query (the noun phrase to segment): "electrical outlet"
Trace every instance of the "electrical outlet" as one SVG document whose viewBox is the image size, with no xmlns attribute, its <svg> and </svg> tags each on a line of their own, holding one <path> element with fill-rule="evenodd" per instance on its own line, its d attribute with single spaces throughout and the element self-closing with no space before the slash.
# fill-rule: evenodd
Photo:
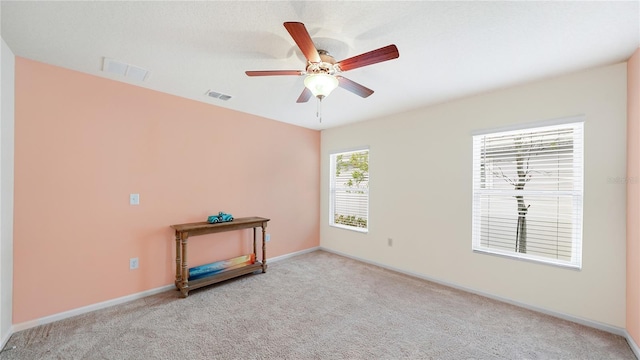
<svg viewBox="0 0 640 360">
<path fill-rule="evenodd" d="M 130 261 L 130 270 L 138 269 L 139 265 L 139 259 L 137 258 L 131 258 Z"/>
<path fill-rule="evenodd" d="M 392 238 L 388 238 L 388 246 L 391 247 L 393 246 L 393 240 Z"/>
<path fill-rule="evenodd" d="M 266 234 L 265 237 L 265 241 L 268 242 L 270 241 L 270 234 Z"/>
<path fill-rule="evenodd" d="M 138 194 L 130 194 L 130 205 L 139 205 L 140 201 L 140 195 Z"/>
</svg>

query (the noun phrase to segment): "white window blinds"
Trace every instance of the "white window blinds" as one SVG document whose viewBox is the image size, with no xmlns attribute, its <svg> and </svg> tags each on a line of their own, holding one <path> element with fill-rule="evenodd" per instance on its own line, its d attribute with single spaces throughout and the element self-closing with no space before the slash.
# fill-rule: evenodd
<svg viewBox="0 0 640 360">
<path fill-rule="evenodd" d="M 473 136 L 473 250 L 504 255 L 572 267 L 581 268 L 582 248 L 583 153 L 583 122 L 549 126 Z"/>
<path fill-rule="evenodd" d="M 369 179 L 369 153 L 368 149 L 364 149 L 355 151 L 330 154 L 331 175 L 330 182 L 330 225 L 365 232 L 367 231 L 368 227 Z"/>
</svg>

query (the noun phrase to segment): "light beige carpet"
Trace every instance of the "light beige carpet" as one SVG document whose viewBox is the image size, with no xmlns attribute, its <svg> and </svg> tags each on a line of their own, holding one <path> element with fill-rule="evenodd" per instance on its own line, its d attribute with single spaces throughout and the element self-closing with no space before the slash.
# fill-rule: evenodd
<svg viewBox="0 0 640 360">
<path fill-rule="evenodd" d="M 177 291 L 170 291 L 106 309 L 16 333 L 10 339 L 0 359 L 628 359 L 636 359 L 624 338 L 615 335 L 389 271 L 322 251 L 318 251 L 271 264 L 266 274 L 251 275 L 194 291 L 185 299 L 179 298 Z"/>
</svg>

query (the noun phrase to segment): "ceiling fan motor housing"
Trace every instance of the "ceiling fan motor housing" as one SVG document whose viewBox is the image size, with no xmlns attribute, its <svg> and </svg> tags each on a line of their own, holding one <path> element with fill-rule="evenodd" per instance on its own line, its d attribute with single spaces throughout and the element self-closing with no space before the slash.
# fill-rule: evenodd
<svg viewBox="0 0 640 360">
<path fill-rule="evenodd" d="M 340 72 L 339 66 L 335 65 L 335 61 L 334 57 L 330 55 L 328 51 L 324 50 L 317 50 L 320 56 L 321 62 L 314 63 L 310 61 L 306 69 L 307 74 L 321 74 L 334 75 Z"/>
</svg>

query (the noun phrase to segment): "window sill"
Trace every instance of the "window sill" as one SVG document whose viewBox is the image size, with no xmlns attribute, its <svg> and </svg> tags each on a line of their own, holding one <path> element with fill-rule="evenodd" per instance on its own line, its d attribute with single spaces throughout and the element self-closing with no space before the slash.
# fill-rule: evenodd
<svg viewBox="0 0 640 360">
<path fill-rule="evenodd" d="M 539 264 L 544 265 L 548 265 L 577 271 L 581 271 L 582 267 L 581 265 L 577 265 L 565 263 L 558 263 L 551 260 L 526 257 L 513 254 L 507 254 L 493 251 L 489 250 L 479 249 L 472 249 L 473 252 L 476 253 L 495 256 L 503 258 L 507 258 L 513 260 L 517 260 Z"/>
<path fill-rule="evenodd" d="M 364 233 L 364 234 L 368 233 L 368 229 L 355 227 L 337 224 L 329 224 L 330 227 L 333 227 L 342 229 L 356 232 L 360 233 Z"/>
</svg>

